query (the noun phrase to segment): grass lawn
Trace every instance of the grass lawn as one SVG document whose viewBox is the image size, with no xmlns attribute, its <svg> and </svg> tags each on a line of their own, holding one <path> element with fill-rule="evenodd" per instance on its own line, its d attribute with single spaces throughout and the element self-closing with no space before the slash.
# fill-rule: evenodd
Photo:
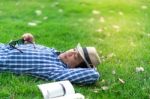
<svg viewBox="0 0 150 99">
<path fill-rule="evenodd" d="M 0 0 L 0 41 L 3 43 L 7 43 L 11 40 L 19 38 L 23 33 L 27 32 L 31 32 L 35 37 L 37 43 L 45 45 L 50 47 L 54 47 L 59 50 L 66 50 L 76 46 L 79 41 L 83 46 L 95 46 L 98 50 L 101 55 L 102 61 L 98 68 L 99 73 L 100 71 L 101 76 L 100 80 L 94 85 L 86 86 L 74 85 L 76 92 L 82 93 L 88 99 L 146 99 L 150 98 L 150 31 L 150 0 Z M 0 99 L 42 99 L 42 96 L 36 85 L 38 84 L 50 82 L 51 81 L 45 81 L 35 78 L 23 75 L 19 76 L 8 73 L 0 73 Z M 141 71 L 135 70 L 139 67 L 142 67 Z"/>
</svg>

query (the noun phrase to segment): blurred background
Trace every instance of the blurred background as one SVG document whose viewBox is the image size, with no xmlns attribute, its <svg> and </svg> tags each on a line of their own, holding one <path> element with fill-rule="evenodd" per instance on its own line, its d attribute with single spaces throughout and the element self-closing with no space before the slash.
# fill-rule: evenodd
<svg viewBox="0 0 150 99">
<path fill-rule="evenodd" d="M 7 44 L 10 40 L 14 40 L 20 38 L 22 34 L 27 33 L 32 33 L 35 37 L 36 43 L 44 45 L 50 47 L 54 47 L 59 50 L 66 50 L 70 48 L 74 47 L 79 43 L 84 46 L 95 46 L 101 56 L 102 64 L 99 65 L 98 70 L 100 72 L 101 76 L 100 80 L 98 81 L 96 85 L 88 86 L 83 86 L 75 85 L 76 91 L 81 93 L 85 95 L 86 99 L 146 99 L 150 98 L 150 57 L 149 50 L 150 52 L 150 0 L 70 0 L 5 0 L 0 0 L 0 42 Z M 46 81 L 39 80 L 25 76 L 17 76 L 12 74 L 6 73 L 7 74 L 1 73 L 0 86 L 1 89 L 0 94 L 1 99 L 41 99 L 42 97 L 39 91 L 36 86 L 38 84 Z"/>
</svg>

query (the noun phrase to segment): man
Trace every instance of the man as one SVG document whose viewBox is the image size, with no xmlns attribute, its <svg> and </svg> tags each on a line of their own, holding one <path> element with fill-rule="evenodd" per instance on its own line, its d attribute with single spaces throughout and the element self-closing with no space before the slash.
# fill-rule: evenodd
<svg viewBox="0 0 150 99">
<path fill-rule="evenodd" d="M 96 50 L 94 47 L 88 47 L 82 48 L 80 44 L 79 44 L 73 49 L 71 49 L 63 53 L 59 52 L 53 48 L 49 48 L 41 45 L 35 44 L 33 45 L 34 40 L 32 35 L 28 33 L 24 34 L 21 40 L 23 44 L 16 45 L 18 44 L 14 44 L 19 41 L 11 42 L 10 43 L 6 45 L 4 44 L 0 44 L 0 72 L 9 71 L 18 74 L 25 74 L 30 75 L 49 80 L 58 81 L 64 80 L 68 80 L 73 83 L 87 84 L 91 84 L 96 82 L 99 78 L 99 74 L 96 70 L 96 66 L 100 63 L 100 60 Z"/>
</svg>

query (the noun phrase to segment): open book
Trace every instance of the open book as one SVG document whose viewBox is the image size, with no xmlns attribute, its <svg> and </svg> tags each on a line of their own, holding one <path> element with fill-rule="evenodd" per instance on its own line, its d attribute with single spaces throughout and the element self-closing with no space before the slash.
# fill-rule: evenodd
<svg viewBox="0 0 150 99">
<path fill-rule="evenodd" d="M 83 95 L 79 93 L 75 93 L 75 91 L 72 85 L 69 81 L 58 81 L 60 82 L 56 82 L 43 84 L 38 85 L 39 88 L 43 95 L 44 99 L 84 99 L 84 96 Z"/>
</svg>

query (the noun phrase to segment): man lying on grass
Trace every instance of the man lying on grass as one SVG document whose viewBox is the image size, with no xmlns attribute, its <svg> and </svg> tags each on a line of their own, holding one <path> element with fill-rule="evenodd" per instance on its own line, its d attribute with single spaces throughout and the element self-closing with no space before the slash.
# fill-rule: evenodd
<svg viewBox="0 0 150 99">
<path fill-rule="evenodd" d="M 96 70 L 96 66 L 100 63 L 100 60 L 97 52 L 95 48 L 93 47 L 81 47 L 79 43 L 76 47 L 65 52 L 60 52 L 56 50 L 53 48 L 49 48 L 41 45 L 35 44 L 34 45 L 34 40 L 32 35 L 28 33 L 27 33 L 22 36 L 22 39 L 10 42 L 9 44 L 4 44 L 0 43 L 0 72 L 9 71 L 13 73 L 20 74 L 25 74 L 35 76 L 44 79 L 56 81 L 68 80 L 73 83 L 87 84 L 91 84 L 96 82 L 99 78 L 99 74 Z"/>
</svg>

